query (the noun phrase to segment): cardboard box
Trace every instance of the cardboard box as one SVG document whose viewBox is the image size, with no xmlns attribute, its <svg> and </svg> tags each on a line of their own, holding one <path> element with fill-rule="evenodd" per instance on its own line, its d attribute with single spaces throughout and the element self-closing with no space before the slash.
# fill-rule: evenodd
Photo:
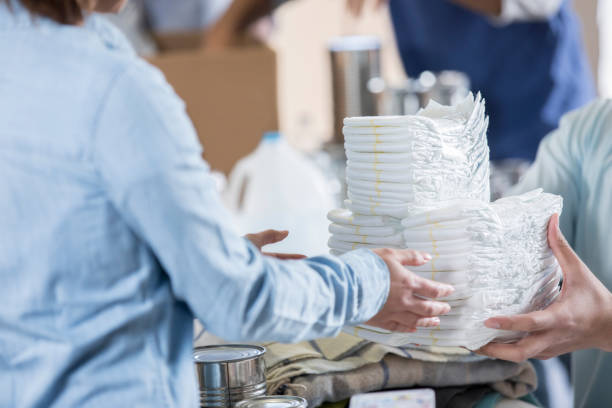
<svg viewBox="0 0 612 408">
<path fill-rule="evenodd" d="M 163 53 L 149 60 L 163 71 L 168 81 L 186 104 L 188 113 L 194 124 L 204 148 L 204 157 L 214 169 L 228 174 L 237 160 L 254 150 L 265 131 L 278 129 L 276 57 L 273 51 L 263 46 L 246 46 L 211 52 L 199 50 L 180 51 Z"/>
</svg>

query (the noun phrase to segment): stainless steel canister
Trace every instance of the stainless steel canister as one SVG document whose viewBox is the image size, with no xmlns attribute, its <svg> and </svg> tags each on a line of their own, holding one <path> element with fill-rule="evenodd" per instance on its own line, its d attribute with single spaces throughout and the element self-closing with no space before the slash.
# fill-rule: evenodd
<svg viewBox="0 0 612 408">
<path fill-rule="evenodd" d="M 251 399 L 242 401 L 235 406 L 238 408 L 307 408 L 308 406 L 307 401 L 303 398 L 295 396 L 262 396 Z"/>
<path fill-rule="evenodd" d="M 384 93 L 382 108 L 380 113 L 384 115 L 409 115 L 416 114 L 420 108 L 424 108 L 429 102 L 432 99 L 441 104 L 450 106 L 455 105 L 460 102 L 466 97 L 470 90 L 470 81 L 466 74 L 456 71 L 444 71 L 436 73 L 429 71 L 425 71 L 420 74 L 418 78 L 408 78 L 405 83 L 400 86 L 387 86 Z"/>
<path fill-rule="evenodd" d="M 377 37 L 367 36 L 346 36 L 333 39 L 329 45 L 331 61 L 334 116 L 334 143 L 343 143 L 342 128 L 344 118 L 354 116 L 370 116 L 379 114 L 378 108 L 384 87 L 384 82 L 381 77 L 380 60 L 380 42 Z"/>
<path fill-rule="evenodd" d="M 443 71 L 435 73 L 428 71 L 424 71 L 414 83 L 415 89 L 419 96 L 421 107 L 425 107 L 431 98 L 440 104 L 451 106 L 457 104 L 466 97 L 470 90 L 470 80 L 466 74 L 458 71 Z"/>
<path fill-rule="evenodd" d="M 266 391 L 265 366 L 263 358 L 265 351 L 263 347 L 248 345 L 227 344 L 229 345 L 219 345 L 199 347 L 194 350 L 194 359 L 200 394 L 200 407 L 215 407 L 219 408 L 234 407 L 239 401 L 263 395 Z"/>
</svg>

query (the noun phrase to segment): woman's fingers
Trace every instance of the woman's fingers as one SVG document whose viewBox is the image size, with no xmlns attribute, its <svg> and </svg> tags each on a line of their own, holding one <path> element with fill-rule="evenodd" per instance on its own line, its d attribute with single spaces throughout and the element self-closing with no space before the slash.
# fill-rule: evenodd
<svg viewBox="0 0 612 408">
<path fill-rule="evenodd" d="M 396 332 L 415 332 L 417 327 L 434 327 L 440 324 L 439 318 L 435 317 L 423 317 L 414 313 L 406 311 L 389 313 L 383 323 L 373 322 L 377 327 Z"/>
<path fill-rule="evenodd" d="M 285 239 L 289 235 L 289 231 L 282 231 L 269 229 L 261 232 L 246 235 L 247 239 L 249 239 L 254 245 L 260 249 L 266 245 L 276 243 L 281 241 Z"/>
<path fill-rule="evenodd" d="M 407 249 L 402 250 L 388 249 L 383 249 L 383 251 L 390 251 L 397 261 L 402 265 L 407 266 L 420 266 L 428 262 L 432 259 L 431 255 L 425 252 Z"/>
<path fill-rule="evenodd" d="M 521 362 L 540 354 L 550 346 L 554 341 L 549 334 L 533 334 L 526 337 L 514 344 L 491 343 L 483 347 L 475 352 L 491 357 L 514 362 Z"/>
<path fill-rule="evenodd" d="M 450 311 L 451 307 L 447 303 L 430 300 L 421 299 L 413 296 L 409 296 L 404 302 L 404 305 L 407 310 L 422 317 L 433 317 L 446 314 Z"/>
<path fill-rule="evenodd" d="M 417 295 L 429 298 L 439 298 L 448 296 L 454 292 L 454 288 L 450 285 L 433 281 L 414 275 L 413 282 L 413 292 Z"/>
<path fill-rule="evenodd" d="M 261 245 L 262 247 L 266 245 L 276 243 L 281 241 L 285 239 L 289 235 L 289 231 L 282 231 L 269 229 L 259 233 L 261 240 Z"/>
<path fill-rule="evenodd" d="M 440 322 L 439 318 L 433 317 L 424 318 L 416 314 L 403 312 L 405 313 L 396 313 L 391 315 L 389 323 L 387 325 L 387 329 L 396 332 L 415 332 L 417 327 L 434 327 L 439 326 Z"/>
<path fill-rule="evenodd" d="M 378 327 L 394 332 L 414 333 L 416 330 L 416 324 L 405 324 L 401 321 L 391 320 L 378 325 Z M 416 317 L 415 320 L 416 323 Z"/>
<path fill-rule="evenodd" d="M 392 331 L 400 331 L 399 328 L 401 326 L 407 331 L 413 332 L 418 327 L 434 327 L 439 325 L 440 321 L 438 317 L 423 317 L 417 314 L 409 312 L 398 312 L 392 313 L 389 317 L 389 321 L 394 323 L 399 327 Z"/>
<path fill-rule="evenodd" d="M 398 271 L 404 268 L 397 268 L 401 265 L 408 266 L 420 266 L 426 263 L 432 259 L 431 255 L 425 252 L 407 249 L 399 250 L 401 249 L 379 248 L 372 251 L 382 258 L 389 267 L 390 271 L 392 269 Z"/>
<path fill-rule="evenodd" d="M 546 310 L 538 311 L 526 314 L 510 316 L 501 316 L 490 318 L 485 321 L 485 326 L 491 328 L 496 329 L 527 332 L 533 332 L 545 330 L 553 328 L 556 324 L 556 318 L 554 313 L 547 309 Z"/>
<path fill-rule="evenodd" d="M 428 318 L 421 318 L 417 320 L 416 325 L 419 327 L 436 327 L 440 325 L 440 319 L 437 317 L 430 317 Z"/>
<path fill-rule="evenodd" d="M 420 317 L 434 317 L 440 315 L 447 314 L 451 308 L 448 303 L 438 301 L 414 296 L 412 289 L 401 284 L 391 282 L 390 294 L 387 301 L 387 309 L 392 313 L 409 313 L 417 315 Z"/>
<path fill-rule="evenodd" d="M 445 297 L 451 294 L 454 290 L 453 286 L 446 284 L 437 282 L 420 277 L 405 269 L 400 269 L 399 272 L 402 276 L 402 280 L 404 284 L 412 289 L 414 293 L 424 297 L 433 298 Z M 382 250 L 385 251 L 394 251 L 395 258 L 402 266 L 419 266 L 424 264 L 431 260 L 431 255 L 425 252 L 410 250 Z"/>
<path fill-rule="evenodd" d="M 453 290 L 452 286 L 423 279 L 406 269 L 404 265 L 420 265 L 432 258 L 428 255 L 422 252 L 410 250 L 374 249 L 374 253 L 381 257 L 388 267 L 390 276 L 390 288 L 386 303 L 383 307 L 368 323 L 374 326 L 385 328 L 392 331 L 401 331 L 412 332 L 417 325 L 428 327 L 438 325 L 440 320 L 435 317 L 450 312 L 450 306 L 446 303 L 424 298 L 428 297 L 433 298 L 449 295 Z"/>
</svg>

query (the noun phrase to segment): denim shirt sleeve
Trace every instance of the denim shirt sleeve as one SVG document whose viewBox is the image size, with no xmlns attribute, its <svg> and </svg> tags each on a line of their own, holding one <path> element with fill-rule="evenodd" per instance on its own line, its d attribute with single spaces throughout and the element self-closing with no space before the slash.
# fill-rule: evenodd
<svg viewBox="0 0 612 408">
<path fill-rule="evenodd" d="M 110 200 L 138 237 L 147 243 L 169 277 L 175 298 L 185 302 L 212 333 L 229 340 L 242 341 L 274 340 L 287 342 L 337 334 L 343 325 L 360 323 L 373 316 L 384 304 L 389 288 L 388 270 L 383 260 L 370 251 L 362 250 L 349 253 L 341 257 L 321 256 L 299 261 L 284 261 L 262 256 L 256 248 L 237 234 L 215 188 L 206 164 L 201 157 L 201 147 L 181 101 L 157 70 L 140 61 L 126 69 L 115 78 L 100 109 L 92 148 L 98 170 Z"/>
</svg>

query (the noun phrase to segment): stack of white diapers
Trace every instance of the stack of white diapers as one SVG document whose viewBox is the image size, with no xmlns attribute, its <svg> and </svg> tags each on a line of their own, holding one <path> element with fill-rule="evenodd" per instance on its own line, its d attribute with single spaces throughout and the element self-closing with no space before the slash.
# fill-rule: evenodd
<svg viewBox="0 0 612 408">
<path fill-rule="evenodd" d="M 414 116 L 346 118 L 344 127 L 347 168 L 348 198 L 345 202 L 346 208 L 333 210 L 329 213 L 331 237 L 329 243 L 333 255 L 359 248 L 408 248 L 426 251 L 432 255 L 432 261 L 422 266 L 409 269 L 426 278 L 451 284 L 457 289 L 447 300 L 451 306 L 451 313 L 440 318 L 440 326 L 435 328 L 419 328 L 416 333 L 395 333 L 363 325 L 346 330 L 369 340 L 396 346 L 418 345 L 459 346 L 474 350 L 495 339 L 505 341 L 518 338 L 519 334 L 486 328 L 482 323 L 490 316 L 521 313 L 544 308 L 558 295 L 560 269 L 547 244 L 547 223 L 551 215 L 561 211 L 562 198 L 537 191 L 489 203 L 489 169 L 486 135 L 488 120 L 484 113 L 484 101 L 478 96 L 469 95 L 462 103 L 454 107 L 442 106 L 434 103 Z"/>
</svg>

